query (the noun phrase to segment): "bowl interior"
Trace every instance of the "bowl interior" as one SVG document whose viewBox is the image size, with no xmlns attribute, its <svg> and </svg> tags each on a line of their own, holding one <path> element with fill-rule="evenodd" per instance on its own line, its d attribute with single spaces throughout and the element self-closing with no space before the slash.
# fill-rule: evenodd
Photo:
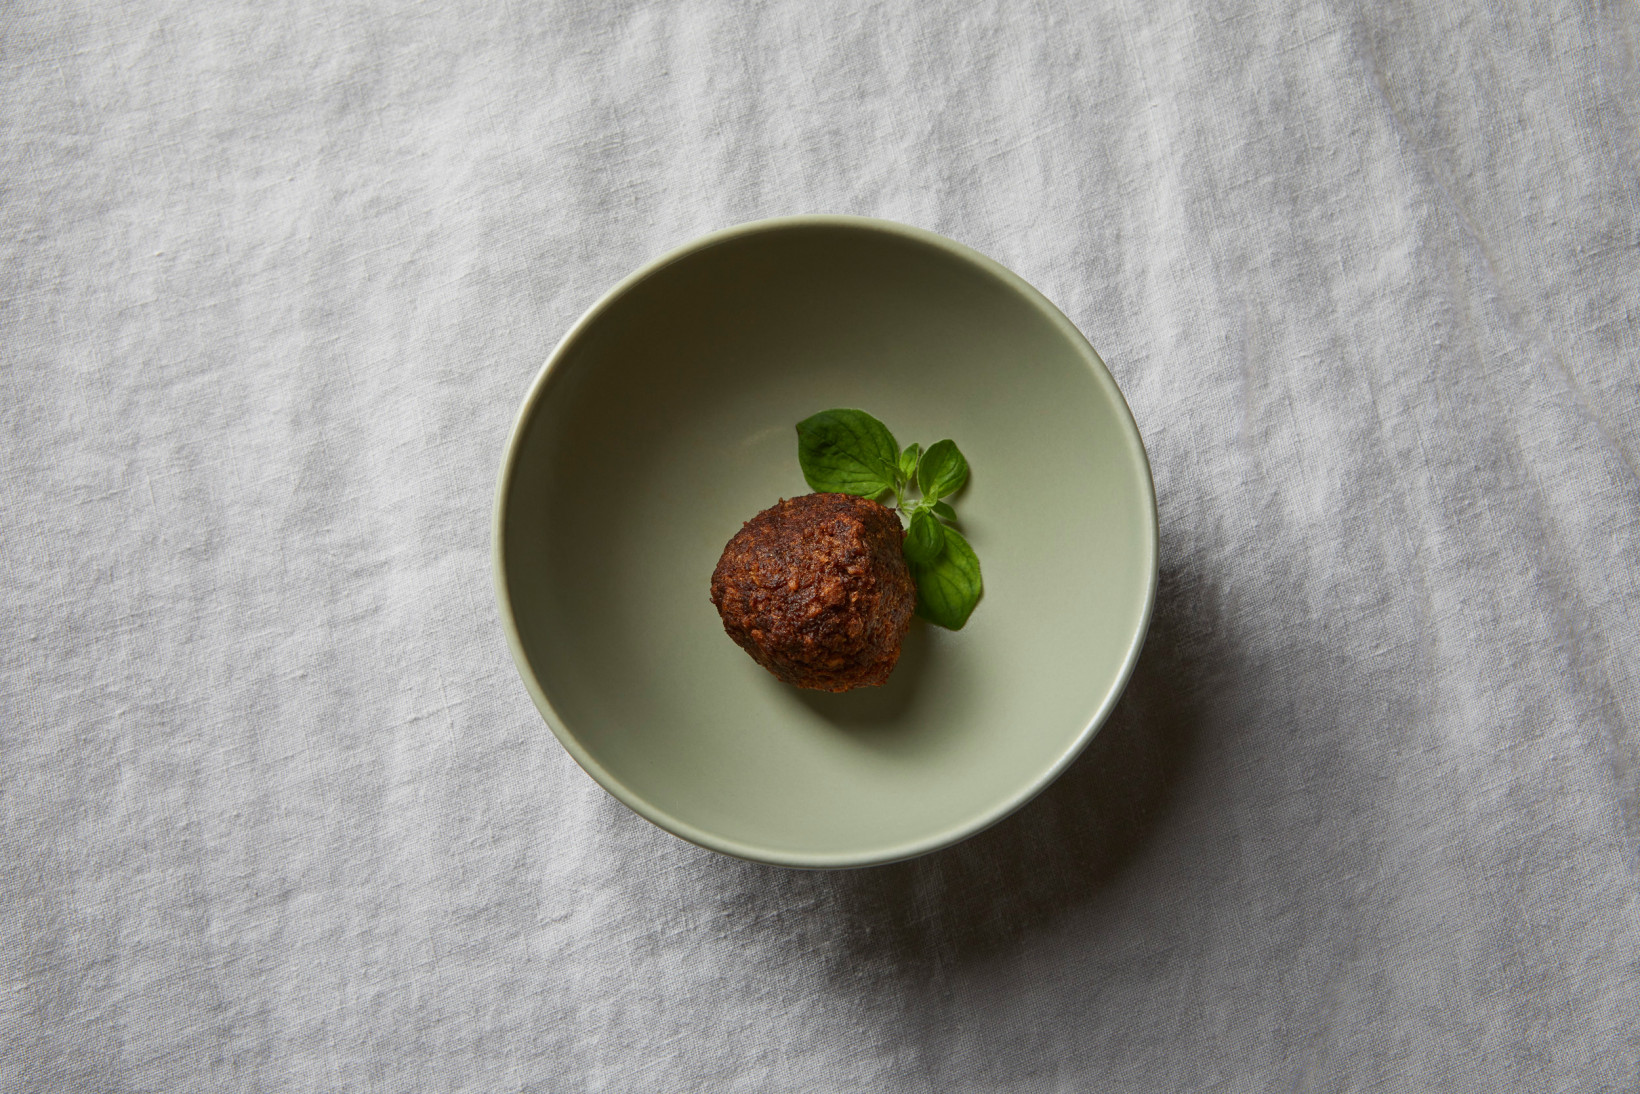
<svg viewBox="0 0 1640 1094">
<path fill-rule="evenodd" d="M 541 712 L 578 761 L 617 797 L 666 829 L 716 850 L 784 865 L 829 866 L 889 861 L 956 841 L 1004 815 L 1045 785 L 1092 735 L 1124 684 L 1148 619 L 1156 571 L 1155 497 L 1139 437 L 1119 391 L 1087 344 L 1052 306 L 1005 270 L 947 240 L 903 226 L 841 218 L 805 218 L 734 229 L 686 248 L 634 276 L 592 310 L 561 344 L 531 393 L 513 436 L 497 502 L 497 579 L 519 666 Z M 916 620 L 889 685 L 837 695 L 800 691 L 777 682 L 725 636 L 707 589 L 722 548 L 747 518 L 781 498 L 808 492 L 796 460 L 796 421 L 832 406 L 858 406 L 881 418 L 904 444 L 954 438 L 974 470 L 955 508 L 982 564 L 987 591 L 964 630 L 950 633 Z"/>
</svg>

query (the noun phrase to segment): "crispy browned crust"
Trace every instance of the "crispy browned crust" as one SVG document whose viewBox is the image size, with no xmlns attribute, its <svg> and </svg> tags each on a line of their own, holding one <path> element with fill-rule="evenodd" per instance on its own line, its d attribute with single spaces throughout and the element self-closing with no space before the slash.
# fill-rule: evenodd
<svg viewBox="0 0 1640 1094">
<path fill-rule="evenodd" d="M 895 665 L 915 607 L 916 590 L 902 552 L 903 531 L 897 514 L 873 501 L 845 494 L 817 493 L 784 500 L 756 515 L 729 541 L 711 579 L 711 597 L 731 638 L 779 679 L 799 687 L 836 692 L 884 683 Z"/>
</svg>

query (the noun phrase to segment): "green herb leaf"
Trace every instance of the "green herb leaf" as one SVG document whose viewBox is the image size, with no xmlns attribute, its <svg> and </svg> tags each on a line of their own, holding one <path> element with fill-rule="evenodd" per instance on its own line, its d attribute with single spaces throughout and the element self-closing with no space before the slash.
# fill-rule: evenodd
<svg viewBox="0 0 1640 1094">
<path fill-rule="evenodd" d="M 945 529 L 927 510 L 919 507 L 912 511 L 908 529 L 903 544 L 903 553 L 911 564 L 926 564 L 935 562 L 943 553 L 945 546 Z"/>
<path fill-rule="evenodd" d="M 901 547 L 917 586 L 917 613 L 934 624 L 955 630 L 963 627 L 984 592 L 979 563 L 967 540 L 946 522 L 955 522 L 958 516 L 952 506 L 941 499 L 959 492 L 969 477 L 968 463 L 952 440 L 943 440 L 925 450 L 918 443 L 901 450 L 885 424 L 858 409 L 836 408 L 813 415 L 798 424 L 800 466 L 807 484 L 815 491 L 845 493 L 875 499 L 890 490 L 909 523 Z M 922 496 L 913 503 L 904 496 L 911 485 L 917 486 Z"/>
<path fill-rule="evenodd" d="M 983 587 L 979 563 L 972 549 L 964 538 L 952 528 L 942 528 L 945 541 L 945 550 L 931 563 L 912 563 L 911 568 L 917 587 L 917 613 L 932 623 L 954 630 L 962 629 L 982 594 Z"/>
<path fill-rule="evenodd" d="M 922 454 L 921 444 L 913 443 L 900 454 L 899 461 L 899 469 L 900 477 L 903 483 L 915 482 L 918 464 Z"/>
<path fill-rule="evenodd" d="M 925 498 L 936 500 L 956 493 L 967 480 L 969 472 L 967 461 L 950 439 L 940 441 L 929 447 L 922 457 L 918 470 L 918 484 Z"/>
<path fill-rule="evenodd" d="M 799 459 L 806 482 L 814 491 L 843 493 L 873 498 L 894 487 L 899 465 L 900 447 L 885 425 L 870 415 L 857 409 L 840 408 L 820 412 L 798 423 Z"/>
</svg>

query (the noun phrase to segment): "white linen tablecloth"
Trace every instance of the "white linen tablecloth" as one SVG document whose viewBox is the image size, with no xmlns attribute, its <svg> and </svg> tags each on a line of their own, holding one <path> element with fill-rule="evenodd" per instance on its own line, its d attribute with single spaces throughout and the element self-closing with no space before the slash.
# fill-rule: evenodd
<svg viewBox="0 0 1640 1094">
<path fill-rule="evenodd" d="M 0 1091 L 1631 1091 L 1640 1087 L 1640 128 L 1640 11 L 1631 3 L 801 3 L 17 3 L 0 8 L 0 566 Z M 797 873 L 724 859 L 655 830 L 607 797 L 552 740 L 511 667 L 489 587 L 489 508 L 501 446 L 528 381 L 572 320 L 643 261 L 712 228 L 794 211 L 864 213 L 930 227 L 990 254 L 1045 291 L 1098 346 L 1129 398 L 1155 466 L 1164 567 L 1153 631 L 1119 714 L 1049 793 L 994 831 L 928 859 L 856 873 Z"/>
</svg>

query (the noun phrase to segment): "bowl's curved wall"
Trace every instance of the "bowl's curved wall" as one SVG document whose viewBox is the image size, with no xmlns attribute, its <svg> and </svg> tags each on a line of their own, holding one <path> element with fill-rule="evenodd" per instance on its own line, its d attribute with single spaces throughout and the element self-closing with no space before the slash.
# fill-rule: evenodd
<svg viewBox="0 0 1640 1094">
<path fill-rule="evenodd" d="M 519 665 L 554 731 L 598 780 L 649 819 L 715 849 L 792 866 L 880 862 L 933 848 L 978 830 L 1038 791 L 1089 738 L 1130 672 L 1154 594 L 1156 550 L 1154 494 L 1135 426 L 1110 376 L 1068 322 L 1018 279 L 960 247 L 916 229 L 843 218 L 803 218 L 743 227 L 697 243 L 641 272 L 594 308 L 558 348 L 522 412 L 503 472 L 497 507 L 497 578 Z M 966 629 L 955 634 L 917 623 L 890 685 L 831 697 L 779 685 L 726 638 L 708 597 L 708 578 L 723 546 L 744 520 L 782 497 L 807 492 L 796 461 L 795 422 L 829 406 L 860 406 L 884 420 L 903 443 L 955 438 L 974 469 L 956 509 L 983 565 L 987 591 Z"/>
</svg>

